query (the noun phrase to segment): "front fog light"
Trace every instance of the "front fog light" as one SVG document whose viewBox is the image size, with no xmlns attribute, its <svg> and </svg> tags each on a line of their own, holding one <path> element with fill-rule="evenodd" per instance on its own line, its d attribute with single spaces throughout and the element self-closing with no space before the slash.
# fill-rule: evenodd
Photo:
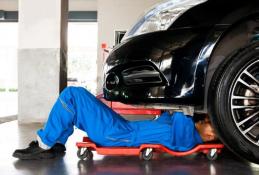
<svg viewBox="0 0 259 175">
<path fill-rule="evenodd" d="M 106 83 L 106 89 L 108 90 L 112 90 L 118 86 L 119 85 L 119 81 L 120 81 L 118 76 L 114 73 L 110 73 L 107 77 L 106 80 L 105 85 Z"/>
</svg>

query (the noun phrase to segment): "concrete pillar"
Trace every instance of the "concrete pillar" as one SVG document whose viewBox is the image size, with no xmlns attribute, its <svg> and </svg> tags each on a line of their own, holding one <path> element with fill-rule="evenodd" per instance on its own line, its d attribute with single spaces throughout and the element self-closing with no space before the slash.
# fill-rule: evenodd
<svg viewBox="0 0 259 175">
<path fill-rule="evenodd" d="M 21 0 L 19 3 L 19 17 L 18 50 L 18 119 L 20 123 L 41 122 L 46 121 L 50 110 L 60 92 L 66 85 L 66 75 L 67 71 L 66 67 L 67 53 L 67 24 L 68 0 Z"/>
</svg>

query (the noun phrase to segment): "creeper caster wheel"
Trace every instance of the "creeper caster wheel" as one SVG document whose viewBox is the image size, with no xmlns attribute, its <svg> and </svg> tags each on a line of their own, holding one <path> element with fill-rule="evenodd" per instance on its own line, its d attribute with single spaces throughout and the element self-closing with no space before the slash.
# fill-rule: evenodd
<svg viewBox="0 0 259 175">
<path fill-rule="evenodd" d="M 208 160 L 212 161 L 216 160 L 218 156 L 217 151 L 217 149 L 210 149 L 208 153 L 206 155 L 208 159 Z"/>
<path fill-rule="evenodd" d="M 147 148 L 143 150 L 142 153 L 142 158 L 147 161 L 151 160 L 153 156 L 153 149 L 151 148 Z"/>
<path fill-rule="evenodd" d="M 93 159 L 93 154 L 89 149 L 85 148 L 79 148 L 77 152 L 77 157 L 81 160 L 88 161 Z"/>
</svg>

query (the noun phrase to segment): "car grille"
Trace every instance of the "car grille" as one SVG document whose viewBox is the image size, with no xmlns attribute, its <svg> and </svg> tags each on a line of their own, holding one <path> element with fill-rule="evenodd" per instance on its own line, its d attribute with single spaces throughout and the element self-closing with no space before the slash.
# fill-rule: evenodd
<svg viewBox="0 0 259 175">
<path fill-rule="evenodd" d="M 122 72 L 122 76 L 124 84 L 129 86 L 133 85 L 146 84 L 159 84 L 163 82 L 161 77 L 160 73 L 151 66 L 149 65 L 145 65 L 141 66 L 137 66 L 129 68 L 123 71 Z"/>
</svg>

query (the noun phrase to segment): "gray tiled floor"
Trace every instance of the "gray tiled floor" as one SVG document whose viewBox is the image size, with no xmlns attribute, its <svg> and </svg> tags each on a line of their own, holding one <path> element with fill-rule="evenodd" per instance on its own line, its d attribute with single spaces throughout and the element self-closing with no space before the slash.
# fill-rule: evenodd
<svg viewBox="0 0 259 175">
<path fill-rule="evenodd" d="M 252 175 L 259 175 L 259 166 L 251 164 L 239 159 L 226 151 L 226 152 L 220 155 L 219 159 L 213 162 L 209 162 L 205 157 L 200 155 L 178 158 L 165 155 L 149 162 L 140 161 L 138 157 L 109 157 L 94 155 L 94 161 L 88 163 L 79 161 L 76 155 L 77 149 L 75 145 L 75 142 L 80 140 L 84 134 L 76 129 L 74 134 L 69 140 L 67 144 L 67 152 L 65 156 L 51 160 L 31 161 L 19 161 L 11 156 L 14 149 L 25 147 L 31 140 L 35 138 L 35 131 L 41 126 L 40 124 L 22 125 L 18 125 L 16 121 L 5 123 L 0 125 L 0 154 L 1 152 L 0 161 L 0 175 L 43 175 L 47 174 L 51 175 L 90 174 L 103 174 L 107 175 L 122 174 L 139 175 L 146 174 L 157 174 L 161 175 L 165 174 L 186 175 Z"/>
</svg>

